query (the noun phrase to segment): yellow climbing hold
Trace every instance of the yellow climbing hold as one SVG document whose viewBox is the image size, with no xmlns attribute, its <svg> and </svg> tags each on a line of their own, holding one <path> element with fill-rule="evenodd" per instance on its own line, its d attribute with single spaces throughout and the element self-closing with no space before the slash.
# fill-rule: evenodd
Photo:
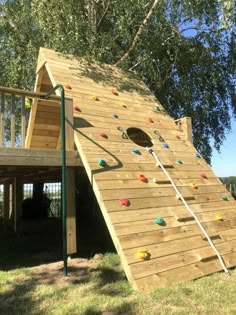
<svg viewBox="0 0 236 315">
<path fill-rule="evenodd" d="M 99 98 L 96 96 L 92 96 L 91 99 L 95 101 L 99 101 Z"/>
<path fill-rule="evenodd" d="M 216 220 L 223 220 L 222 214 L 221 215 L 220 213 L 216 214 L 216 218 L 215 216 Z"/>
<path fill-rule="evenodd" d="M 151 255 L 150 254 L 146 249 L 139 249 L 136 254 L 137 257 L 143 260 L 149 260 Z"/>
<path fill-rule="evenodd" d="M 194 189 L 198 189 L 198 186 L 194 183 L 190 183 L 190 187 Z"/>
</svg>

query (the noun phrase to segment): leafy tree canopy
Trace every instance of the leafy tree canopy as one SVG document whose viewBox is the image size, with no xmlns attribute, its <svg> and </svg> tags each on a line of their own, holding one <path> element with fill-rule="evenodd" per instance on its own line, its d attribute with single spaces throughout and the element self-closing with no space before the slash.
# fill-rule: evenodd
<svg viewBox="0 0 236 315">
<path fill-rule="evenodd" d="M 212 154 L 211 143 L 218 151 L 227 133 L 230 129 L 232 115 L 236 116 L 236 95 L 235 86 L 236 76 L 235 19 L 236 9 L 234 5 L 234 0 L 213 0 L 209 1 L 201 0 L 192 1 L 186 0 L 160 0 L 137 43 L 135 48 L 120 66 L 135 71 L 145 82 L 162 103 L 173 118 L 188 116 L 192 117 L 194 140 L 195 146 L 209 162 Z M 140 26 L 151 8 L 153 1 L 141 0 L 66 0 L 12 0 L 3 2 L 0 8 L 0 85 L 28 88 L 33 88 L 35 67 L 39 46 L 45 47 L 111 64 L 115 64 L 129 48 Z"/>
</svg>

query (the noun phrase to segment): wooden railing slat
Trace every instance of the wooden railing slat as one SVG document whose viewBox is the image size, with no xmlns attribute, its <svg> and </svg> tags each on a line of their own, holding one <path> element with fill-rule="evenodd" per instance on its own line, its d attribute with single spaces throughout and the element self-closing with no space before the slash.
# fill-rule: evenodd
<svg viewBox="0 0 236 315">
<path fill-rule="evenodd" d="M 15 132 L 15 95 L 12 95 L 11 104 L 11 146 L 14 147 L 15 147 L 15 141 L 16 137 Z"/>
<path fill-rule="evenodd" d="M 1 96 L 1 106 L 0 127 L 0 147 L 3 147 L 4 146 L 5 134 L 5 96 L 3 93 Z"/>
</svg>

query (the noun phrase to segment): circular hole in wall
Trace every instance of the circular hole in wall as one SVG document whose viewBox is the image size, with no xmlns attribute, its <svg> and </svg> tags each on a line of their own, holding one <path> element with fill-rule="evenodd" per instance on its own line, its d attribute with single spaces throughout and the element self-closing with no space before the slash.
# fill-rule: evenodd
<svg viewBox="0 0 236 315">
<path fill-rule="evenodd" d="M 129 138 L 136 144 L 143 147 L 152 147 L 153 145 L 153 141 L 151 137 L 145 132 L 141 129 L 133 127 L 129 127 L 126 132 Z"/>
</svg>

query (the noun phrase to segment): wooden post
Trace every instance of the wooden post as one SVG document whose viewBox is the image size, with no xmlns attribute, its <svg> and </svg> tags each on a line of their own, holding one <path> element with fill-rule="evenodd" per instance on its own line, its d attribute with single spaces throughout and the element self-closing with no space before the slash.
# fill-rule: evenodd
<svg viewBox="0 0 236 315">
<path fill-rule="evenodd" d="M 67 193 L 67 204 L 66 202 L 67 216 L 66 222 L 67 228 L 67 255 L 72 254 L 77 252 L 76 233 L 76 194 L 75 173 L 75 169 L 72 167 L 67 167 L 66 171 L 67 175 L 66 179 Z"/>
<path fill-rule="evenodd" d="M 5 183 L 4 185 L 3 194 L 3 214 L 4 224 L 7 223 L 8 223 L 10 216 L 9 209 L 10 211 L 10 185 L 9 183 Z"/>
<path fill-rule="evenodd" d="M 5 95 L 3 94 L 1 94 L 1 109 L 0 126 L 0 147 L 3 147 L 4 146 L 5 134 Z"/>
<path fill-rule="evenodd" d="M 65 124 L 66 142 L 66 150 L 74 150 L 74 138 L 73 119 L 73 99 L 67 98 L 65 100 Z M 57 145 L 57 149 L 60 149 L 61 147 L 61 131 L 58 140 Z"/>
<path fill-rule="evenodd" d="M 23 149 L 25 146 L 25 140 L 26 130 L 26 126 L 25 109 L 25 98 L 24 95 L 21 99 L 21 145 Z"/>
<path fill-rule="evenodd" d="M 22 216 L 22 210 L 23 192 L 23 185 L 22 181 L 18 178 L 14 178 L 14 184 L 13 182 L 14 190 L 14 231 L 18 233 L 20 230 L 20 224 Z"/>
<path fill-rule="evenodd" d="M 12 95 L 11 110 L 11 147 L 15 147 L 15 95 Z"/>
<path fill-rule="evenodd" d="M 180 119 L 182 120 L 181 121 L 182 129 L 187 140 L 191 142 L 192 143 L 193 143 L 192 132 L 192 122 L 190 117 L 184 117 Z"/>
</svg>

